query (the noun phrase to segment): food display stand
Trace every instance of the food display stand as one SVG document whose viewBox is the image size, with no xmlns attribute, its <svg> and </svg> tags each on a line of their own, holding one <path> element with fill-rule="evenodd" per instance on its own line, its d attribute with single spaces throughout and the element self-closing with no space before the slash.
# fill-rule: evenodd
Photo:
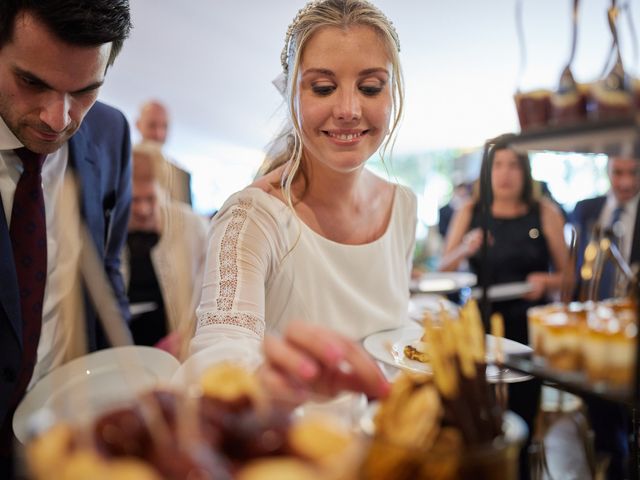
<svg viewBox="0 0 640 480">
<path fill-rule="evenodd" d="M 543 151 L 589 153 L 606 153 L 613 149 L 633 151 L 632 146 L 640 140 L 640 115 L 604 121 L 587 121 L 574 125 L 556 126 L 534 129 L 518 134 L 507 134 L 487 141 L 484 148 L 483 167 L 481 171 L 480 180 L 484 194 L 481 199 L 482 225 L 485 237 L 481 253 L 486 269 L 488 226 L 490 207 L 490 175 L 494 152 L 498 149 L 507 147 L 519 152 Z M 640 358 L 640 335 L 636 335 L 635 371 L 632 384 L 627 387 L 612 388 L 604 383 L 591 383 L 583 372 L 569 372 L 552 369 L 538 359 L 533 352 L 507 356 L 504 363 L 506 367 L 532 375 L 557 388 L 584 396 L 593 396 L 609 401 L 625 405 L 631 410 L 632 430 L 630 438 L 630 478 L 636 480 L 640 479 L 640 450 L 638 444 L 638 432 L 640 428 L 638 413 L 640 406 L 640 370 L 637 363 Z M 482 291 L 480 304 L 485 326 L 489 325 L 490 302 L 487 294 L 489 286 L 485 277 L 480 286 Z M 639 285 L 637 275 L 632 290 L 636 298 L 636 316 L 640 319 L 640 298 L 638 298 Z"/>
</svg>

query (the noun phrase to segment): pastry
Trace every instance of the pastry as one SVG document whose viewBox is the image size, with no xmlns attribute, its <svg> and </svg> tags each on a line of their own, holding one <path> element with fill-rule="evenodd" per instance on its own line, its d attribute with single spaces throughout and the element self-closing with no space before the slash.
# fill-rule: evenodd
<svg viewBox="0 0 640 480">
<path fill-rule="evenodd" d="M 334 458 L 346 450 L 353 440 L 352 434 L 344 427 L 340 423 L 333 421 L 331 417 L 327 418 L 320 416 L 301 420 L 290 427 L 288 436 L 290 446 L 297 455 L 317 463 Z"/>
<path fill-rule="evenodd" d="M 409 359 L 423 363 L 429 363 L 429 355 L 427 351 L 427 345 L 425 342 L 420 340 L 405 346 L 403 350 L 404 355 Z"/>
<path fill-rule="evenodd" d="M 255 460 L 244 467 L 237 473 L 236 480 L 322 480 L 320 474 L 311 465 L 295 458 L 281 457 L 277 458 Z"/>
</svg>

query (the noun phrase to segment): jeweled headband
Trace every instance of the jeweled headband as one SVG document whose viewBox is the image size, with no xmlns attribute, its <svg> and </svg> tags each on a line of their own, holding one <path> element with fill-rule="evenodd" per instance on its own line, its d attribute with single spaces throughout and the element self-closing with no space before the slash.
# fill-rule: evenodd
<svg viewBox="0 0 640 480">
<path fill-rule="evenodd" d="M 285 75 L 288 71 L 288 66 L 289 52 L 291 45 L 291 40 L 294 32 L 298 24 L 303 17 L 318 6 L 326 2 L 328 0 L 312 0 L 299 10 L 287 30 L 285 37 L 285 42 L 284 47 L 281 53 L 281 64 Z M 371 3 L 365 0 L 361 0 L 361 2 L 376 10 L 386 19 L 389 24 L 391 29 L 395 34 L 394 39 L 398 52 L 401 50 L 397 33 L 393 24 L 378 8 Z"/>
</svg>

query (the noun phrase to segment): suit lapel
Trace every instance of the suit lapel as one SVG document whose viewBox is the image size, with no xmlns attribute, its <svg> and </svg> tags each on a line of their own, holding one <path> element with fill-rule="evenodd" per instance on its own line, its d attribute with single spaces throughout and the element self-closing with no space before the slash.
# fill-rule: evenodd
<svg viewBox="0 0 640 480">
<path fill-rule="evenodd" d="M 593 206 L 590 209 L 590 213 L 589 218 L 587 224 L 587 236 L 590 241 L 595 226 L 597 225 L 606 202 L 606 196 L 594 198 Z"/>
<path fill-rule="evenodd" d="M 88 139 L 86 121 L 78 131 L 69 141 L 69 165 L 75 171 L 80 187 L 80 194 L 81 210 L 84 220 L 96 243 L 101 249 L 103 240 L 100 233 L 103 229 L 99 188 L 82 188 L 87 185 L 99 185 L 99 172 L 95 161 L 96 155 L 92 144 Z M 8 225 L 0 197 L 0 260 L 0 276 L 3 280 L 0 290 L 0 304 L 4 311 L 20 344 L 22 343 L 22 327 L 18 286 Z"/>
<path fill-rule="evenodd" d="M 18 285 L 17 276 L 13 259 L 13 254 L 9 230 L 9 226 L 6 219 L 1 197 L 0 199 L 0 259 L 4 259 L 0 263 L 0 278 L 2 278 L 2 288 L 0 288 L 0 302 L 12 327 L 12 329 L 20 344 L 22 344 L 22 326 Z"/>
<path fill-rule="evenodd" d="M 101 250 L 103 239 L 99 236 L 103 229 L 101 213 L 102 209 L 99 189 L 95 187 L 100 184 L 98 167 L 95 160 L 96 156 L 93 145 L 89 140 L 87 130 L 87 122 L 84 122 L 80 129 L 69 141 L 69 162 L 76 174 L 80 189 L 80 198 L 81 212 L 83 219 L 97 246 Z M 93 188 L 87 188 L 87 186 L 93 186 Z"/>
<path fill-rule="evenodd" d="M 583 228 L 581 245 L 583 250 L 592 238 L 594 227 L 598 222 L 601 213 L 606 201 L 606 197 L 603 196 L 594 198 L 590 203 L 585 205 L 585 210 Z"/>
</svg>

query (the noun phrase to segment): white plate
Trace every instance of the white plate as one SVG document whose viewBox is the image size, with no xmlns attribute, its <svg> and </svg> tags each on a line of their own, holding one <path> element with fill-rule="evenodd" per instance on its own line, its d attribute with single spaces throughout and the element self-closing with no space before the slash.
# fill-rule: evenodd
<svg viewBox="0 0 640 480">
<path fill-rule="evenodd" d="M 98 351 L 76 359 L 54 370 L 40 380 L 25 396 L 16 411 L 13 420 L 13 427 L 16 437 L 24 444 L 29 438 L 33 426 L 30 421 L 35 412 L 49 411 L 55 420 L 72 420 L 79 423 L 90 421 L 106 409 L 123 402 L 130 401 L 141 392 L 167 384 L 180 365 L 178 360 L 167 352 L 155 348 L 142 346 L 125 346 Z"/>
<path fill-rule="evenodd" d="M 376 359 L 395 368 L 406 369 L 419 373 L 432 373 L 431 365 L 406 358 L 403 352 L 405 346 L 417 341 L 421 338 L 423 330 L 420 326 L 412 324 L 396 329 L 383 331 L 372 334 L 364 339 L 363 344 L 366 351 Z M 494 383 L 501 381 L 507 383 L 514 383 L 529 380 L 532 376 L 510 369 L 504 368 L 500 371 L 498 367 L 491 364 L 493 360 L 492 354 L 495 337 L 487 334 L 486 339 L 487 363 L 487 381 Z M 503 339 L 503 350 L 505 355 L 532 352 L 530 347 L 508 339 Z"/>
<path fill-rule="evenodd" d="M 457 318 L 458 314 L 458 307 L 444 296 L 436 294 L 430 294 L 416 294 L 412 296 L 409 301 L 409 318 L 420 323 L 421 323 L 425 312 L 429 311 L 435 314 L 439 313 L 443 307 L 452 315 Z"/>
<path fill-rule="evenodd" d="M 477 278 L 475 274 L 468 272 L 429 272 L 424 274 L 418 280 L 413 280 L 410 284 L 410 289 L 412 292 L 431 293 L 449 293 L 454 292 L 462 288 L 474 286 L 477 282 Z"/>
<path fill-rule="evenodd" d="M 487 292 L 489 300 L 498 301 L 503 301 L 521 298 L 526 294 L 533 290 L 533 286 L 527 282 L 515 282 L 509 283 L 490 285 Z M 482 295 L 482 291 L 481 287 L 476 287 L 472 289 L 472 298 L 479 299 Z"/>
<path fill-rule="evenodd" d="M 528 433 L 527 427 L 523 419 L 511 411 L 505 411 L 503 417 L 503 431 L 506 438 L 513 441 L 522 442 Z M 361 432 L 368 436 L 373 436 L 375 433 L 375 417 L 381 402 L 376 400 L 369 403 L 366 408 L 360 419 L 359 426 Z"/>
</svg>

